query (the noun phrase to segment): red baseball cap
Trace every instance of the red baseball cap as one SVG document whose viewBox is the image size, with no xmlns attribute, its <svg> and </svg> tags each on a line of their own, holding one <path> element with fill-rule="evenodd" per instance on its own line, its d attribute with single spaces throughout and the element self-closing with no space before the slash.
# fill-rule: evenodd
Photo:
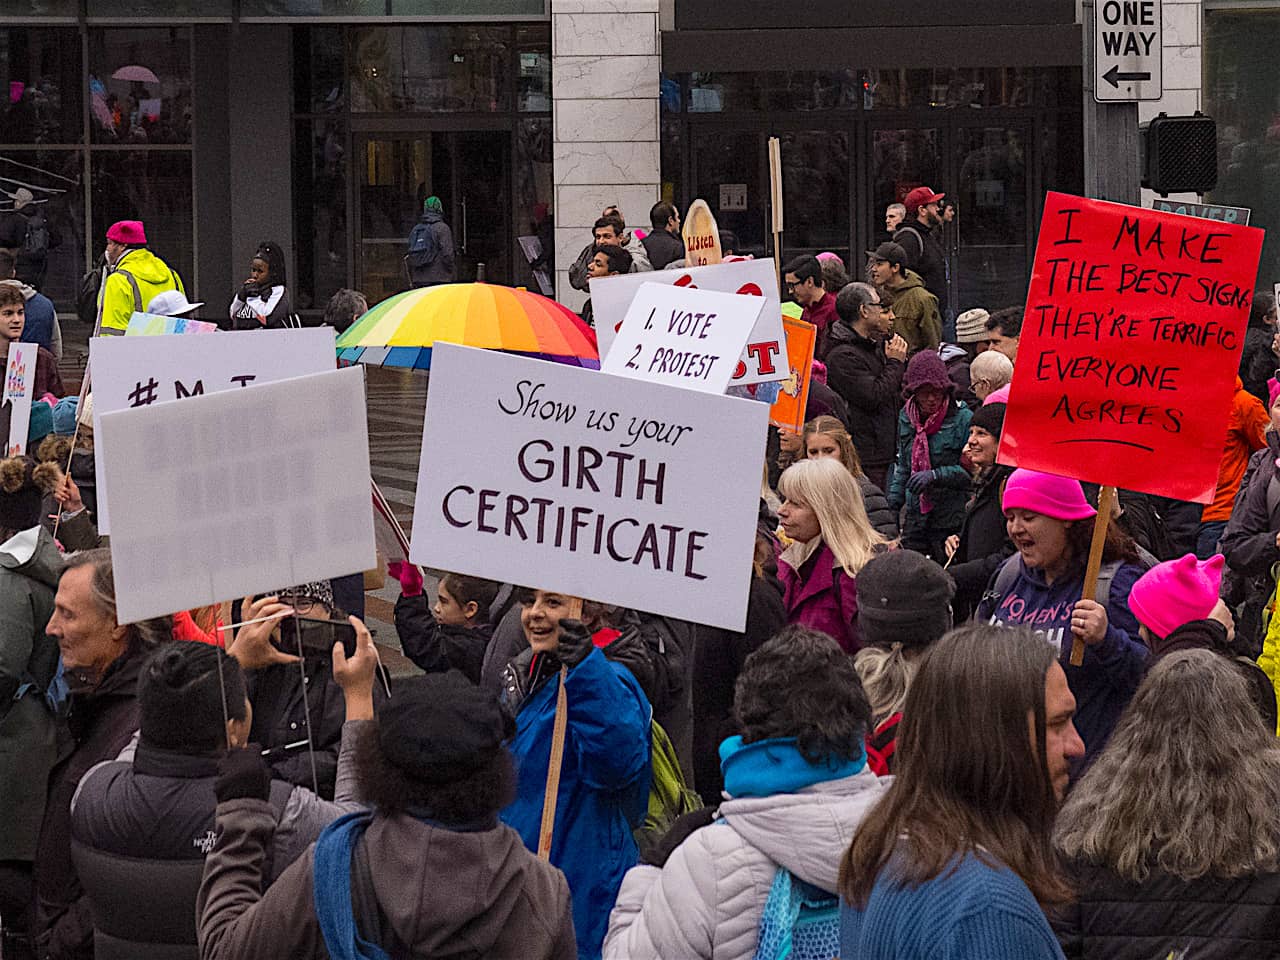
<svg viewBox="0 0 1280 960">
<path fill-rule="evenodd" d="M 922 206 L 939 201 L 945 197 L 945 193 L 935 193 L 929 186 L 920 186 L 910 191 L 905 197 L 903 202 L 909 215 L 914 215 Z"/>
</svg>

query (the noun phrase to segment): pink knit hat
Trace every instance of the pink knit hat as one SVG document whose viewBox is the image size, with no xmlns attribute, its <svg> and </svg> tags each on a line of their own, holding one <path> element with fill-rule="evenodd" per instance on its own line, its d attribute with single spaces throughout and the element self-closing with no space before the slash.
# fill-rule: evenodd
<svg viewBox="0 0 1280 960">
<path fill-rule="evenodd" d="M 983 402 L 984 406 L 988 404 L 999 403 L 1008 403 L 1011 384 L 1006 384 L 989 394 Z"/>
<path fill-rule="evenodd" d="M 1014 471 L 1008 479 L 1003 496 L 1002 509 L 1006 511 L 1017 509 L 1026 510 L 1064 521 L 1078 521 L 1095 517 L 1096 511 L 1086 500 L 1080 483 L 1073 479 L 1021 468 Z"/>
<path fill-rule="evenodd" d="M 1187 554 L 1178 559 L 1158 564 L 1137 580 L 1129 593 L 1129 607 L 1138 621 L 1158 637 L 1165 638 L 1176 629 L 1192 621 L 1206 619 L 1218 602 L 1221 578 L 1225 561 L 1223 555 L 1218 554 L 1200 563 L 1193 554 Z"/>
<path fill-rule="evenodd" d="M 106 240 L 129 245 L 139 244 L 143 245 L 147 243 L 143 222 L 134 220 L 127 220 L 114 223 L 107 231 Z"/>
<path fill-rule="evenodd" d="M 1269 394 L 1268 409 L 1275 404 L 1278 395 L 1280 397 L 1280 381 L 1275 378 L 1270 378 L 1267 382 L 1268 390 Z"/>
</svg>

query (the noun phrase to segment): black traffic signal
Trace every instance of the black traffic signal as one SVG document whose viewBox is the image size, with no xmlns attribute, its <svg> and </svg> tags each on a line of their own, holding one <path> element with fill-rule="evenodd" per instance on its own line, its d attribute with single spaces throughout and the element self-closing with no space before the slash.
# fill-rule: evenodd
<svg viewBox="0 0 1280 960">
<path fill-rule="evenodd" d="M 1162 113 L 1140 128 L 1142 149 L 1142 186 L 1162 195 L 1185 192 L 1202 194 L 1213 189 L 1217 182 L 1217 142 L 1215 121 L 1197 111 L 1194 116 L 1168 116 Z"/>
</svg>

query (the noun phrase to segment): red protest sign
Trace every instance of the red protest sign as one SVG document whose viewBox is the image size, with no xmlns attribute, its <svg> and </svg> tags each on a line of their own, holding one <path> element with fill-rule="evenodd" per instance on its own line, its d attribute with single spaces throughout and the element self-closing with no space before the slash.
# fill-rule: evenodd
<svg viewBox="0 0 1280 960">
<path fill-rule="evenodd" d="M 1225 437 L 1231 395 L 1247 322 L 1263 237 L 1262 230 L 1050 192 L 1046 198 L 998 461 L 1102 484 L 1201 502 L 1212 500 Z"/>
</svg>

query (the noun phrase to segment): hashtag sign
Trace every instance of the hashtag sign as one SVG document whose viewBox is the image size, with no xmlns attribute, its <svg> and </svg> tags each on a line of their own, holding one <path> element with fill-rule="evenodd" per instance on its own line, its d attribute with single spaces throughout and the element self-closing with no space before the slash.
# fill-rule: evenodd
<svg viewBox="0 0 1280 960">
<path fill-rule="evenodd" d="M 137 381 L 135 387 L 129 394 L 130 407 L 135 408 L 149 405 L 155 402 L 158 383 L 154 378 L 149 378 L 147 384 Z"/>
</svg>

